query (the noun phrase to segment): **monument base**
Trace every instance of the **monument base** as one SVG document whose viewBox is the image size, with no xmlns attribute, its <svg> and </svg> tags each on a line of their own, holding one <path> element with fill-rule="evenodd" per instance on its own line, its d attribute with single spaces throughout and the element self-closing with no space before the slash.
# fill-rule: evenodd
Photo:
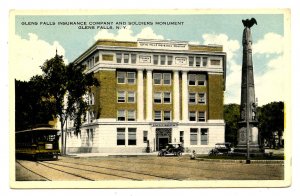
<svg viewBox="0 0 300 196">
<path fill-rule="evenodd" d="M 264 150 L 260 148 L 258 144 L 250 144 L 249 147 L 249 153 L 251 157 L 256 156 L 264 156 Z M 247 145 L 245 144 L 239 144 L 241 145 L 237 145 L 234 150 L 234 154 L 236 155 L 245 156 L 247 155 Z"/>
</svg>

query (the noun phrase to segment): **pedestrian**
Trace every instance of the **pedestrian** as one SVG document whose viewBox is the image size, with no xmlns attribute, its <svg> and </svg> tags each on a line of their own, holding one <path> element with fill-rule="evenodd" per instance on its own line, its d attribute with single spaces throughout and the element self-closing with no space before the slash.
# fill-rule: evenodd
<svg viewBox="0 0 300 196">
<path fill-rule="evenodd" d="M 191 156 L 190 154 L 190 159 L 195 159 L 196 155 L 195 149 L 194 151 L 193 149 Z"/>
</svg>

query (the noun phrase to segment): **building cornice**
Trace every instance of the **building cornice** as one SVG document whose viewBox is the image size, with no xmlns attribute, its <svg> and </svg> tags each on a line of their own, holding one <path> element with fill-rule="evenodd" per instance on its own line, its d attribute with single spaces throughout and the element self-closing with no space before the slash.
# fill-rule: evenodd
<svg viewBox="0 0 300 196">
<path fill-rule="evenodd" d="M 188 50 L 172 50 L 168 49 L 150 48 L 146 48 L 138 47 L 138 42 L 117 41 L 111 40 L 99 40 L 95 43 L 76 59 L 73 61 L 76 65 L 77 64 L 84 60 L 92 54 L 98 50 L 103 50 L 122 51 L 153 53 L 158 53 L 179 54 L 187 54 L 208 55 L 225 56 L 226 54 L 223 50 L 222 46 L 216 45 L 197 45 L 187 44 L 188 48 Z M 177 41 L 161 40 L 154 40 L 169 43 L 177 42 L 182 43 L 188 43 L 186 42 L 180 41 L 182 42 Z"/>
</svg>

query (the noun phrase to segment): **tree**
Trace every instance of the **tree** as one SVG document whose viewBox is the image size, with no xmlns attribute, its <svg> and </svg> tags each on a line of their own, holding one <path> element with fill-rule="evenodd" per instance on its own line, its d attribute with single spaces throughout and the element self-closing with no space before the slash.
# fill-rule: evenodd
<svg viewBox="0 0 300 196">
<path fill-rule="evenodd" d="M 76 65 L 72 63 L 67 66 L 67 79 L 68 77 L 67 85 L 67 113 L 69 117 L 73 120 L 74 120 L 75 132 L 77 135 L 80 130 L 80 127 L 84 118 L 81 117 L 86 115 L 85 111 L 86 112 L 89 108 L 87 102 L 84 98 L 84 96 L 87 92 L 91 91 L 91 86 L 98 86 L 99 84 L 98 80 L 93 76 L 93 72 L 85 74 L 84 75 L 84 71 L 85 67 L 81 65 Z"/>
<path fill-rule="evenodd" d="M 259 125 L 259 129 L 261 133 L 262 138 L 268 142 L 269 147 L 276 147 L 275 139 L 275 135 L 278 135 L 279 144 L 281 144 L 281 141 L 284 129 L 284 103 L 282 102 L 272 102 L 261 107 L 259 111 L 258 110 Z"/>
<path fill-rule="evenodd" d="M 45 61 L 45 62 L 41 67 L 43 73 L 42 77 L 45 85 L 43 93 L 47 99 L 52 101 L 55 106 L 55 115 L 59 118 L 61 125 L 62 150 L 62 154 L 65 154 L 64 143 L 64 127 L 67 119 L 70 118 L 74 120 L 76 129 L 76 135 L 79 131 L 82 123 L 85 117 L 85 113 L 88 108 L 84 96 L 90 89 L 92 85 L 99 85 L 97 79 L 93 77 L 93 73 L 85 74 L 84 71 L 85 67 L 81 65 L 76 65 L 72 63 L 67 66 L 64 65 L 63 57 L 56 54 L 54 58 Z"/>
<path fill-rule="evenodd" d="M 230 142 L 235 145 L 237 144 L 237 132 L 239 128 L 238 121 L 239 123 L 240 117 L 240 105 L 236 104 L 227 104 L 225 105 L 224 106 L 224 119 L 226 124 L 225 127 L 225 140 L 226 142 Z"/>
<path fill-rule="evenodd" d="M 15 130 L 18 131 L 32 128 L 40 124 L 48 124 L 49 121 L 53 120 L 54 116 L 53 117 L 54 111 L 54 107 L 53 103 L 43 98 L 42 92 L 44 88 L 43 83 L 40 76 L 36 76 L 31 78 L 29 82 L 23 81 L 15 80 Z"/>
</svg>

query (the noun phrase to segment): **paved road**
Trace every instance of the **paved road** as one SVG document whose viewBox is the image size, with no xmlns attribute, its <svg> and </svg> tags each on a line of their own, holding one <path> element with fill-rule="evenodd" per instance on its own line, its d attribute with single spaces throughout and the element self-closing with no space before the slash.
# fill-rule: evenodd
<svg viewBox="0 0 300 196">
<path fill-rule="evenodd" d="M 146 180 L 172 180 L 176 181 L 181 180 L 284 180 L 284 166 L 281 164 L 252 164 L 232 163 L 210 162 L 194 160 L 190 160 L 188 156 L 176 157 L 139 156 L 135 157 L 97 157 L 87 158 L 61 157 L 56 161 L 48 161 L 36 162 L 25 160 L 16 160 L 16 181 L 23 181 L 89 181 L 112 180 L 135 180 L 139 181 Z"/>
</svg>

